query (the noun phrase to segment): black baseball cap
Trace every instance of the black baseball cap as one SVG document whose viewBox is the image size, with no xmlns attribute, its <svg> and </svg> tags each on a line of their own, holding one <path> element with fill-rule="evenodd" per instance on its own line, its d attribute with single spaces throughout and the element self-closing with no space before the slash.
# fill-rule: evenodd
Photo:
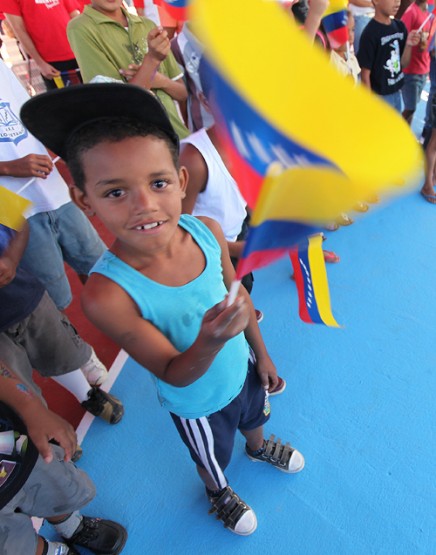
<svg viewBox="0 0 436 555">
<path fill-rule="evenodd" d="M 66 147 L 71 136 L 79 129 L 91 123 L 104 119 L 122 117 L 155 126 L 165 133 L 175 145 L 179 148 L 179 139 L 172 126 L 164 107 L 158 98 L 152 93 L 138 86 L 121 83 L 97 83 L 72 86 L 50 91 L 34 96 L 22 106 L 20 116 L 23 123 L 30 132 L 47 147 L 66 161 Z"/>
</svg>

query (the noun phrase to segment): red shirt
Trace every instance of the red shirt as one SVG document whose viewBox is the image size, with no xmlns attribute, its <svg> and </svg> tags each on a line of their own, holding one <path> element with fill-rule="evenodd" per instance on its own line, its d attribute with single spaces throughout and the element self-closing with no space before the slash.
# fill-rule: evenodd
<svg viewBox="0 0 436 555">
<path fill-rule="evenodd" d="M 412 47 L 411 59 L 409 65 L 403 69 L 403 73 L 421 75 L 429 73 L 430 67 L 430 56 L 427 48 L 423 51 L 421 50 L 419 45 Z M 413 30 L 417 30 L 429 15 L 429 11 L 422 11 L 414 1 L 404 13 L 401 19 L 403 21 L 407 28 L 408 33 Z M 429 32 L 432 25 L 433 17 L 431 17 L 423 27 L 423 31 Z"/>
<path fill-rule="evenodd" d="M 64 61 L 74 59 L 74 54 L 70 46 L 67 38 L 66 29 L 67 25 L 70 20 L 70 12 L 81 9 L 76 0 L 0 0 L 0 10 L 6 14 L 21 16 L 27 31 L 41 57 L 47 62 Z"/>
</svg>

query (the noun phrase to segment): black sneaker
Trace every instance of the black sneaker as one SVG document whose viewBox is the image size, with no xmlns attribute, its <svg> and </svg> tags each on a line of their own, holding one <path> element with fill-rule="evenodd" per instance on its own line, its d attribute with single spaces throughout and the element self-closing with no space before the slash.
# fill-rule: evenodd
<svg viewBox="0 0 436 555">
<path fill-rule="evenodd" d="M 74 535 L 70 538 L 64 538 L 65 543 L 70 546 L 77 545 L 86 548 L 96 554 L 113 555 L 117 555 L 122 551 L 127 539 L 127 532 L 125 528 L 114 521 L 83 516 L 82 521 Z"/>
<path fill-rule="evenodd" d="M 114 396 L 94 386 L 88 393 L 88 400 L 82 402 L 81 405 L 83 407 L 89 412 L 95 416 L 100 417 L 111 424 L 115 424 L 120 421 L 124 413 L 124 408 L 121 402 Z"/>
<path fill-rule="evenodd" d="M 254 511 L 243 501 L 239 497 L 229 486 L 228 486 L 214 495 L 207 494 L 212 505 L 209 514 L 216 513 L 216 518 L 222 521 L 225 527 L 236 534 L 245 536 L 253 533 L 257 527 L 257 520 Z"/>
</svg>

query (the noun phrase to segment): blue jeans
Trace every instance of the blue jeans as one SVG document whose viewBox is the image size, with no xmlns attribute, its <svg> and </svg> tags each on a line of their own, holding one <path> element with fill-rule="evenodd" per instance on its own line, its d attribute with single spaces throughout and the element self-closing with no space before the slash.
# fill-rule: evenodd
<svg viewBox="0 0 436 555">
<path fill-rule="evenodd" d="M 71 289 L 65 271 L 64 262 L 68 263 L 79 275 L 87 275 L 94 264 L 107 248 L 88 219 L 71 201 L 56 210 L 47 212 L 41 212 L 30 217 L 28 221 L 30 230 L 29 241 L 21 262 L 22 267 L 37 278 L 43 284 L 54 301 L 59 310 L 64 310 L 70 303 L 72 299 Z"/>
<path fill-rule="evenodd" d="M 421 98 L 421 94 L 423 90 L 426 83 L 427 78 L 427 74 L 408 74 L 404 73 L 404 82 L 403 86 L 401 90 L 404 106 L 404 110 L 408 110 L 414 112 Z"/>
<path fill-rule="evenodd" d="M 354 15 L 355 24 L 355 28 L 354 45 L 354 51 L 356 55 L 359 48 L 360 38 L 363 31 L 374 16 L 360 15 Z"/>
<path fill-rule="evenodd" d="M 402 105 L 401 92 L 399 91 L 395 91 L 397 92 L 386 95 L 380 95 L 380 99 L 381 98 L 396 110 L 400 113 L 402 113 Z"/>
</svg>

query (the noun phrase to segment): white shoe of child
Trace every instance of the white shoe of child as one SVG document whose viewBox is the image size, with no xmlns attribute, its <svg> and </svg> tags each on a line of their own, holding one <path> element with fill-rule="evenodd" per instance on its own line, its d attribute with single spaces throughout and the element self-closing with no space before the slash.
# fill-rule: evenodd
<svg viewBox="0 0 436 555">
<path fill-rule="evenodd" d="M 106 368 L 103 364 L 98 358 L 93 348 L 90 358 L 85 365 L 81 367 L 81 369 L 87 380 L 90 385 L 95 385 L 99 386 L 105 381 L 108 376 L 108 372 Z"/>
</svg>

